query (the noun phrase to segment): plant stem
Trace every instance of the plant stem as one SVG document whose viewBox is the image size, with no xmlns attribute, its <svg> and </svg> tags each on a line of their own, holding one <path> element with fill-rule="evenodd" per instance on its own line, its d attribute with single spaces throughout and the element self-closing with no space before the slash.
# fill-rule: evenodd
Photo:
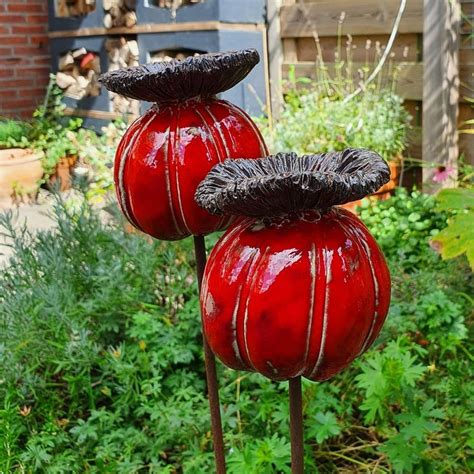
<svg viewBox="0 0 474 474">
<path fill-rule="evenodd" d="M 289 380 L 290 421 L 291 443 L 291 466 L 292 474 L 304 474 L 304 464 L 303 425 L 302 402 L 301 377 L 297 377 Z"/>
<path fill-rule="evenodd" d="M 210 407 L 211 421 L 216 469 L 216 474 L 225 474 L 226 472 L 223 435 L 220 409 L 215 357 L 208 343 L 203 330 L 203 343 L 209 403 Z M 203 236 L 194 236 L 194 246 L 196 261 L 196 268 L 199 292 L 201 292 L 202 281 L 206 260 L 206 256 L 205 241 Z"/>
</svg>

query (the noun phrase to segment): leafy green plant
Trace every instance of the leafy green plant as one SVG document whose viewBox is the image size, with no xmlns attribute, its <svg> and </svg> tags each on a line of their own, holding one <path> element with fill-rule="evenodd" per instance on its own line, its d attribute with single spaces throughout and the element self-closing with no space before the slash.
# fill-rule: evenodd
<svg viewBox="0 0 474 474">
<path fill-rule="evenodd" d="M 0 148 L 14 148 L 12 147 L 24 148 L 28 147 L 30 143 L 28 138 L 31 132 L 31 125 L 27 122 L 9 119 L 0 119 Z"/>
<path fill-rule="evenodd" d="M 474 269 L 474 191 L 472 187 L 462 188 L 445 189 L 440 191 L 437 196 L 438 203 L 437 208 L 440 211 L 457 211 L 449 220 L 447 227 L 440 231 L 433 240 L 434 245 L 444 259 L 450 259 L 465 254 L 473 271 Z"/>
<path fill-rule="evenodd" d="M 175 243 L 153 242 L 141 235 L 125 233 L 121 219 L 105 219 L 83 198 L 81 206 L 72 209 L 59 201 L 55 209 L 56 229 L 33 234 L 14 221 L 12 213 L 1 216 L 2 228 L 14 253 L 0 277 L 0 472 L 97 473 L 179 472 L 200 473 L 213 470 L 212 444 L 204 375 L 194 260 L 191 240 Z M 416 246 L 401 236 L 396 218 L 391 216 L 390 233 L 379 221 L 380 211 L 389 208 L 389 200 L 365 208 L 365 221 L 384 242 L 393 279 L 392 307 L 379 342 L 353 365 L 328 383 L 304 382 L 305 460 L 308 472 L 473 472 L 474 381 L 472 348 L 471 277 L 462 261 L 444 261 L 430 249 L 426 240 Z M 270 381 L 258 375 L 230 370 L 218 365 L 229 472 L 290 472 L 288 384 Z M 391 199 L 395 206 L 411 200 L 430 225 L 420 230 L 408 219 L 409 235 L 427 238 L 440 222 L 430 197 L 411 192 Z M 400 223 L 414 210 L 408 205 L 400 216 Z"/>
<path fill-rule="evenodd" d="M 375 202 L 364 198 L 360 210 L 360 217 L 370 229 L 388 259 L 399 263 L 404 269 L 413 270 L 423 265 L 434 265 L 438 263 L 439 259 L 435 252 L 429 247 L 429 243 L 447 223 L 448 213 L 444 210 L 438 210 L 436 199 L 432 196 L 416 191 L 409 192 L 403 188 L 399 188 L 391 199 L 385 201 Z"/>
<path fill-rule="evenodd" d="M 271 151 L 294 151 L 300 154 L 319 153 L 334 150 L 342 150 L 349 147 L 374 149 L 387 160 L 393 159 L 402 153 L 406 145 L 406 135 L 408 115 L 402 105 L 401 99 L 391 92 L 374 93 L 369 90 L 346 103 L 338 97 L 327 97 L 318 90 L 301 93 L 292 97 L 291 103 L 285 104 L 278 120 L 271 131 L 265 119 L 259 121 Z"/>
</svg>

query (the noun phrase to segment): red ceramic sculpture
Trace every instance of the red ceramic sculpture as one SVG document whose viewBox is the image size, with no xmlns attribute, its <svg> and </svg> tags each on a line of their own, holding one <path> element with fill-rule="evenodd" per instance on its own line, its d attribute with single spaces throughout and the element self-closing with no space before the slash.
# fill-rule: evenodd
<svg viewBox="0 0 474 474">
<path fill-rule="evenodd" d="M 256 158 L 266 154 L 265 144 L 256 126 L 244 111 L 226 101 L 216 99 L 215 95 L 230 88 L 243 79 L 259 61 L 258 53 L 253 49 L 234 52 L 193 57 L 182 61 L 163 62 L 107 73 L 100 79 L 109 90 L 133 98 L 151 101 L 156 104 L 131 125 L 122 139 L 117 150 L 114 175 L 118 200 L 123 211 L 130 222 L 145 233 L 162 240 L 176 240 L 191 235 L 203 235 L 228 227 L 229 217 L 215 217 L 195 204 L 194 195 L 196 188 L 212 167 L 228 158 Z"/>
<path fill-rule="evenodd" d="M 381 329 L 388 310 L 390 297 L 390 276 L 382 253 L 363 223 L 348 211 L 334 206 L 371 193 L 389 179 L 389 168 L 377 154 L 361 150 L 348 150 L 342 153 L 300 157 L 282 154 L 246 163 L 240 160 L 229 161 L 213 169 L 196 193 L 197 201 L 213 213 L 249 215 L 235 223 L 219 241 L 209 257 L 204 276 L 201 302 L 205 334 L 214 353 L 230 368 L 259 372 L 275 381 L 303 376 L 313 380 L 325 380 L 338 373 L 371 345 Z"/>
</svg>

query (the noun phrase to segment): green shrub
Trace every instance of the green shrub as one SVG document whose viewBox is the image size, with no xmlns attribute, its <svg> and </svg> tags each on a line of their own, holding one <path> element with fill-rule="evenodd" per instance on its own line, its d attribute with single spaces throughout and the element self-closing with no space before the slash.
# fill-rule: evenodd
<svg viewBox="0 0 474 474">
<path fill-rule="evenodd" d="M 402 153 L 406 145 L 406 132 L 409 115 L 403 107 L 401 99 L 390 91 L 374 92 L 370 90 L 346 102 L 339 97 L 329 97 L 316 90 L 298 94 L 289 102 L 285 103 L 281 114 L 271 130 L 264 119 L 259 121 L 271 152 L 293 151 L 299 154 L 311 154 L 344 149 L 349 147 L 370 149 L 376 151 L 388 161 Z"/>
<path fill-rule="evenodd" d="M 28 136 L 29 136 L 32 127 L 26 122 L 9 119 L 0 119 L 0 148 L 11 148 L 15 147 L 24 148 L 29 146 Z"/>
<path fill-rule="evenodd" d="M 436 253 L 429 245 L 431 239 L 446 225 L 448 217 L 446 210 L 441 211 L 436 208 L 437 204 L 435 197 L 415 190 L 411 192 L 399 187 L 391 199 L 374 203 L 368 199 L 363 199 L 360 211 L 360 217 L 370 229 L 388 259 L 399 264 L 406 270 L 413 270 L 432 265 L 438 265 L 441 261 Z"/>
<path fill-rule="evenodd" d="M 9 216 L 1 218 L 5 233 L 11 234 L 14 254 L 8 267 L 0 274 L 0 434 L 0 472 L 96 473 L 173 472 L 199 473 L 214 471 L 209 418 L 205 390 L 198 305 L 191 240 L 174 243 L 154 243 L 139 235 L 124 233 L 122 222 L 113 220 L 108 224 L 86 204 L 74 212 L 59 204 L 56 209 L 57 229 L 32 236 L 25 230 L 12 229 Z M 343 373 L 327 383 L 303 383 L 307 472 L 444 472 L 467 473 L 473 471 L 474 434 L 472 430 L 474 390 L 472 363 L 467 331 L 471 331 L 468 269 L 460 261 L 443 262 L 434 254 L 423 258 L 423 265 L 403 265 L 403 259 L 415 256 L 418 246 L 401 253 L 385 243 L 393 277 L 393 301 L 388 321 L 378 344 Z M 258 375 L 225 369 L 218 365 L 229 473 L 290 473 L 287 383 L 273 383 Z M 382 202 L 366 213 L 366 223 L 384 207 Z M 405 196 L 405 201 L 421 200 L 423 196 Z M 378 225 L 374 220 L 373 231 L 380 236 Z M 390 232 L 398 236 L 396 223 Z M 407 239 L 397 242 L 400 249 Z"/>
</svg>

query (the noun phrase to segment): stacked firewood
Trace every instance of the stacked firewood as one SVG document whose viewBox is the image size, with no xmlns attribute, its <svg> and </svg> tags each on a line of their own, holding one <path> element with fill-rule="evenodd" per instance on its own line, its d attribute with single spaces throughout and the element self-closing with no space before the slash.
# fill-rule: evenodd
<svg viewBox="0 0 474 474">
<path fill-rule="evenodd" d="M 155 53 L 151 56 L 151 62 L 168 62 L 174 59 L 178 60 L 182 60 L 190 56 L 199 56 L 199 53 L 192 50 L 183 49 L 181 50 L 162 50 Z"/>
<path fill-rule="evenodd" d="M 137 22 L 137 18 L 135 10 L 136 8 L 136 0 L 103 0 L 103 7 L 106 12 L 103 20 L 105 28 L 120 27 L 133 27 Z"/>
<path fill-rule="evenodd" d="M 56 16 L 61 17 L 69 17 L 80 16 L 85 15 L 95 10 L 96 4 L 96 0 L 56 0 Z"/>
<path fill-rule="evenodd" d="M 79 48 L 62 55 L 59 60 L 58 68 L 59 70 L 56 75 L 56 83 L 64 92 L 65 96 L 79 100 L 89 96 L 98 96 L 100 93 L 100 86 L 98 79 L 100 72 L 100 58 L 98 54 L 88 51 L 84 48 Z"/>
<path fill-rule="evenodd" d="M 109 38 L 104 45 L 108 53 L 109 63 L 109 71 L 111 71 L 123 68 L 137 66 L 139 65 L 139 53 L 137 40 L 128 40 L 123 37 L 118 38 Z M 123 96 L 110 92 L 109 96 L 111 100 L 111 110 L 116 113 L 123 115 L 126 114 L 139 115 L 139 101 L 127 98 Z"/>
<path fill-rule="evenodd" d="M 155 4 L 156 3 L 158 7 L 171 9 L 175 10 L 183 6 L 191 4 L 201 3 L 205 0 L 155 0 Z"/>
</svg>

